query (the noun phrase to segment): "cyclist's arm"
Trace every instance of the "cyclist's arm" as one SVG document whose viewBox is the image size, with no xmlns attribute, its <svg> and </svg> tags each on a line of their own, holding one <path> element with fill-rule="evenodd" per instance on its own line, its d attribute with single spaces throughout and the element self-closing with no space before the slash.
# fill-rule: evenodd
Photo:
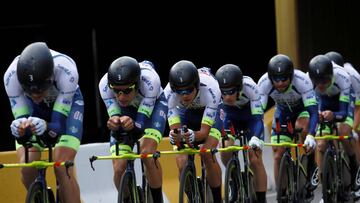
<svg viewBox="0 0 360 203">
<path fill-rule="evenodd" d="M 311 86 L 308 87 L 302 95 L 303 102 L 305 107 L 307 111 L 310 115 L 310 118 L 308 130 L 308 134 L 313 135 L 313 136 L 316 135 L 316 131 L 318 122 L 319 122 L 318 109 L 318 104 L 316 99 L 316 95 L 314 91 Z M 312 84 L 309 79 L 309 83 L 307 84 Z"/>
<path fill-rule="evenodd" d="M 268 76 L 266 72 L 259 80 L 257 86 L 258 84 L 258 88 L 261 104 L 263 109 L 266 109 L 269 95 L 270 89 L 271 91 L 272 85 L 270 79 L 269 80 Z"/>
<path fill-rule="evenodd" d="M 316 105 L 312 105 L 307 107 L 306 108 L 306 109 L 310 115 L 310 118 L 308 130 L 308 134 L 315 135 L 316 135 L 316 133 L 317 125 L 319 121 L 318 110 L 318 106 Z"/>
<path fill-rule="evenodd" d="M 346 119 L 347 115 L 348 107 L 349 103 L 348 102 L 340 101 L 339 104 L 339 111 L 333 112 L 334 117 L 333 115 L 335 121 L 338 122 L 342 122 Z"/>
<path fill-rule="evenodd" d="M 354 114 L 355 112 L 354 119 L 354 130 L 358 132 L 359 134 L 360 132 L 360 105 L 356 105 L 355 108 Z"/>
<path fill-rule="evenodd" d="M 252 79 L 248 78 L 245 80 L 247 85 L 244 86 L 243 89 L 244 94 L 250 99 L 250 103 L 251 113 L 255 122 L 254 125 L 254 135 L 258 138 L 262 140 L 264 139 L 264 135 L 263 132 L 264 128 L 263 121 L 263 115 L 264 113 L 261 101 L 261 96 L 260 96 L 257 84 L 256 84 Z"/>
<path fill-rule="evenodd" d="M 50 134 L 51 132 L 53 137 L 55 135 L 59 136 L 62 135 L 66 132 L 66 122 L 67 116 L 66 116 L 63 114 L 56 111 L 53 111 L 51 117 L 51 122 L 48 122 L 47 125 L 47 130 Z"/>
</svg>

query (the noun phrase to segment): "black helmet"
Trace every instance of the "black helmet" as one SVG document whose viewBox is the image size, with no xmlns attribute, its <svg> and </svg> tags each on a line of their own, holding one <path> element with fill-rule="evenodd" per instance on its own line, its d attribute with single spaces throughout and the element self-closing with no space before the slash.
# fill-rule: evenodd
<svg viewBox="0 0 360 203">
<path fill-rule="evenodd" d="M 179 89 L 185 87 L 194 86 L 199 89 L 199 76 L 198 71 L 196 67 L 192 62 L 185 60 L 181 60 L 173 65 L 169 73 L 169 81 L 171 89 L 174 90 Z"/>
<path fill-rule="evenodd" d="M 279 54 L 271 58 L 268 64 L 268 75 L 270 80 L 273 81 L 274 77 L 279 77 L 288 78 L 291 80 L 292 80 L 294 72 L 293 62 L 291 60 L 288 56 L 281 54 Z"/>
<path fill-rule="evenodd" d="M 329 58 L 324 55 L 316 55 L 318 56 L 313 57 L 310 62 L 309 65 L 309 75 L 314 85 L 319 83 L 323 83 L 328 81 L 332 79 L 333 75 L 333 67 L 331 62 Z"/>
<path fill-rule="evenodd" d="M 41 42 L 36 42 L 27 46 L 22 52 L 19 58 L 17 65 L 17 76 L 20 83 L 24 90 L 29 93 L 36 93 L 45 91 L 53 85 L 54 63 L 52 55 L 49 49 L 45 43 Z"/>
<path fill-rule="evenodd" d="M 325 54 L 325 56 L 327 56 L 330 60 L 334 62 L 338 65 L 340 66 L 344 66 L 344 61 L 342 55 L 337 52 L 333 51 L 331 51 Z"/>
<path fill-rule="evenodd" d="M 228 64 L 224 65 L 218 69 L 215 75 L 221 89 L 228 88 L 234 88 L 234 87 L 238 88 L 239 91 L 242 90 L 243 82 L 243 77 L 241 69 L 237 66 L 232 64 Z"/>
<path fill-rule="evenodd" d="M 113 86 L 128 85 L 135 84 L 136 86 L 138 82 L 140 77 L 140 68 L 139 64 L 136 59 L 126 56 L 122 56 L 112 62 L 108 70 L 108 81 L 109 87 Z"/>
</svg>

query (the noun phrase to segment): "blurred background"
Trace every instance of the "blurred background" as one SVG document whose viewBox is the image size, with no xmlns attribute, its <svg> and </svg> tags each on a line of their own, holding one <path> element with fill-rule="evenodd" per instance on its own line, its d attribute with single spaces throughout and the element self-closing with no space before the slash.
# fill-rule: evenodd
<svg viewBox="0 0 360 203">
<path fill-rule="evenodd" d="M 84 128 L 82 143 L 105 142 L 110 139 L 106 127 L 107 115 L 105 107 L 98 93 L 98 82 L 106 72 L 111 62 L 117 58 L 126 55 L 134 57 L 139 61 L 148 60 L 153 62 L 161 78 L 163 88 L 167 82 L 169 70 L 174 63 L 183 59 L 191 60 L 199 68 L 205 66 L 211 68 L 213 73 L 221 66 L 228 63 L 233 63 L 240 66 L 244 74 L 252 77 L 256 81 L 266 72 L 269 59 L 277 53 L 287 54 L 292 58 L 296 67 L 306 71 L 308 62 L 313 56 L 333 50 L 339 52 L 359 70 L 360 64 L 360 19 L 359 8 L 356 1 L 344 0 L 320 0 L 316 1 L 306 0 L 277 0 L 258 2 L 254 1 L 238 2 L 234 5 L 227 4 L 206 6 L 199 8 L 188 6 L 173 5 L 159 12 L 146 8 L 122 12 L 123 8 L 113 13 L 113 17 L 94 17 L 91 12 L 87 11 L 83 14 L 72 15 L 71 20 L 65 20 L 67 13 L 52 13 L 57 18 L 47 22 L 41 18 L 33 21 L 24 17 L 22 22 L 14 22 L 0 21 L 0 75 L 2 76 L 14 58 L 19 55 L 25 46 L 36 41 L 46 42 L 50 48 L 65 54 L 74 59 L 77 64 L 80 77 L 79 84 L 83 94 L 85 103 Z M 1 83 L 0 94 L 2 115 L 0 119 L 0 151 L 14 150 L 14 140 L 10 132 L 9 126 L 13 119 L 3 83 Z"/>
</svg>

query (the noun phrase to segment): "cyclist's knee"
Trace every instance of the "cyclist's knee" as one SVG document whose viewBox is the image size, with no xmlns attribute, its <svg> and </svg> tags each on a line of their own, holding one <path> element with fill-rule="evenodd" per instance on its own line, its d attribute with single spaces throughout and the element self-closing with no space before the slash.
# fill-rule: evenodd
<svg viewBox="0 0 360 203">
<path fill-rule="evenodd" d="M 279 150 L 277 150 L 276 152 L 275 150 L 274 157 L 274 162 L 279 163 L 280 163 L 281 157 L 282 159 L 283 152 Z"/>
<path fill-rule="evenodd" d="M 22 178 L 21 176 L 22 181 L 26 188 L 30 188 L 29 187 L 31 184 L 35 179 L 37 175 L 37 170 L 33 168 L 22 168 L 21 170 Z"/>
<path fill-rule="evenodd" d="M 179 171 L 181 172 L 182 170 L 185 166 L 187 162 L 187 157 L 185 156 L 178 156 L 176 157 L 176 161 Z"/>
<path fill-rule="evenodd" d="M 212 157 L 214 156 L 209 153 L 201 153 L 203 154 L 199 154 L 201 155 L 201 159 L 202 159 L 204 163 L 207 168 L 213 166 L 214 164 L 218 164 L 216 160 L 216 157 Z"/>
<path fill-rule="evenodd" d="M 251 166 L 260 167 L 262 164 L 263 166 L 263 163 L 261 157 L 252 156 L 250 157 L 249 158 L 250 164 Z"/>
<path fill-rule="evenodd" d="M 327 147 L 327 143 L 323 141 L 318 141 L 317 144 L 317 150 L 322 153 L 324 153 Z"/>
<path fill-rule="evenodd" d="M 151 147 L 141 148 L 141 152 L 139 153 L 144 154 L 152 154 L 156 152 L 156 145 L 153 147 Z"/>
</svg>

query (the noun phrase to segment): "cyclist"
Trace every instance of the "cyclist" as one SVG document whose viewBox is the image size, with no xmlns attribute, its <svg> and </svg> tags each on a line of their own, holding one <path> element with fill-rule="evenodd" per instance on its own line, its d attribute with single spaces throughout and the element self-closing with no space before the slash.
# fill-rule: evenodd
<svg viewBox="0 0 360 203">
<path fill-rule="evenodd" d="M 266 202 L 267 177 L 262 158 L 263 140 L 264 140 L 263 129 L 263 111 L 257 85 L 252 78 L 243 75 L 241 70 L 238 66 L 231 64 L 226 64 L 218 69 L 215 75 L 220 87 L 221 92 L 224 105 L 221 105 L 221 112 L 220 114 L 223 120 L 224 129 L 228 131 L 233 127 L 237 130 L 245 130 L 249 128 L 250 131 L 246 133 L 246 139 L 250 140 L 248 144 L 259 150 L 250 150 L 249 155 L 250 163 L 251 167 L 254 171 L 254 184 L 258 202 Z M 231 157 L 231 153 L 221 153 L 221 158 L 224 165 L 226 166 Z M 231 138 L 225 141 L 225 146 L 234 145 L 235 138 L 231 135 L 227 135 Z"/>
<path fill-rule="evenodd" d="M 122 56 L 113 61 L 110 66 L 107 73 L 103 76 L 99 84 L 99 90 L 109 116 L 107 123 L 107 127 L 111 130 L 110 147 L 110 152 L 115 156 L 115 144 L 116 140 L 120 141 L 119 154 L 123 154 L 132 150 L 135 141 L 140 139 L 140 153 L 151 154 L 155 152 L 161 140 L 165 127 L 167 110 L 166 101 L 161 84 L 160 78 L 155 70 L 154 65 L 148 61 L 143 61 L 139 63 L 136 59 L 126 56 Z M 146 176 L 154 202 L 162 202 L 162 171 L 159 160 L 155 162 L 151 159 L 143 159 L 146 169 Z M 126 160 L 117 159 L 113 161 L 114 175 L 114 185 L 119 189 L 121 178 L 126 168 Z"/>
<path fill-rule="evenodd" d="M 348 108 L 350 99 L 351 79 L 347 72 L 342 68 L 334 63 L 334 67 L 329 58 L 324 55 L 317 55 L 310 60 L 309 67 L 309 75 L 313 83 L 320 104 L 319 107 L 319 118 L 328 121 L 333 121 L 340 122 L 338 126 L 340 136 L 341 135 L 350 135 L 352 130 L 353 120 L 351 116 L 352 112 L 348 112 Z M 351 142 L 355 142 L 355 140 L 344 140 L 343 142 L 345 151 L 349 157 L 350 161 L 351 181 L 356 179 L 356 175 L 358 166 L 355 151 L 351 146 Z M 321 166 L 323 155 L 327 147 L 326 140 L 318 140 L 318 151 L 317 162 L 321 171 Z M 357 191 L 359 188 L 355 181 L 352 184 L 353 191 Z M 329 128 L 323 130 L 324 134 L 328 134 L 331 132 Z"/>
<path fill-rule="evenodd" d="M 266 108 L 269 95 L 275 102 L 275 110 L 273 122 L 273 129 L 276 127 L 275 118 L 279 118 L 281 125 L 286 125 L 287 119 L 289 117 L 294 127 L 303 129 L 300 141 L 304 141 L 307 146 L 308 158 L 310 164 L 307 168 L 308 175 L 308 182 L 315 183 L 316 178 L 314 154 L 313 151 L 316 147 L 316 143 L 314 137 L 318 120 L 318 109 L 315 94 L 313 90 L 311 81 L 306 74 L 299 70 L 294 70 L 293 63 L 289 57 L 285 55 L 279 54 L 271 58 L 268 64 L 268 71 L 260 79 L 258 83 L 259 93 L 261 97 L 261 101 L 264 109 Z M 281 158 L 285 150 L 283 147 L 273 147 L 274 159 L 274 174 L 275 180 L 278 180 L 278 173 Z M 307 184 L 307 190 L 308 188 L 307 198 L 313 198 L 313 190 L 316 188 L 317 184 Z M 292 142 L 293 138 L 291 135 L 280 135 L 280 141 Z M 272 130 L 271 142 L 277 142 L 277 137 L 276 132 Z"/>
<path fill-rule="evenodd" d="M 178 129 L 186 124 L 188 131 L 185 136 L 187 141 L 190 145 L 201 144 L 206 148 L 216 148 L 221 135 L 222 127 L 222 123 L 220 119 L 218 106 L 221 99 L 220 89 L 216 80 L 208 68 L 202 68 L 198 70 L 191 61 L 181 60 L 173 65 L 169 73 L 169 82 L 164 90 L 168 103 L 168 120 L 170 128 L 170 143 L 175 146 L 179 136 L 173 130 Z M 213 194 L 214 202 L 221 202 L 221 170 L 219 165 L 210 153 L 204 153 L 200 155 L 205 164 L 207 179 Z M 180 173 L 186 164 L 187 159 L 187 155 L 177 155 L 176 160 Z"/>
<path fill-rule="evenodd" d="M 11 125 L 12 134 L 16 137 L 17 141 L 16 146 L 17 152 L 20 162 L 25 162 L 25 157 L 24 148 L 19 144 L 23 144 L 30 139 L 35 139 L 34 135 L 39 136 L 48 143 L 56 143 L 54 151 L 54 160 L 59 161 L 74 160 L 82 138 L 84 102 L 78 83 L 78 74 L 75 62 L 69 57 L 61 53 L 49 49 L 46 43 L 40 42 L 30 43 L 22 52 L 21 55 L 15 58 L 5 73 L 4 78 L 5 89 L 9 98 L 13 115 L 15 119 Z M 56 178 L 59 184 L 60 198 L 62 202 L 80 202 L 80 193 L 78 184 L 73 175 L 73 169 L 68 170 L 72 177 L 69 180 L 64 167 L 55 167 L 55 172 Z M 37 176 L 37 169 L 33 168 L 23 168 L 21 171 L 23 184 L 27 189 Z M 34 144 L 29 155 L 29 161 L 39 160 L 41 155 L 41 148 L 38 144 Z"/>
<path fill-rule="evenodd" d="M 349 111 L 349 116 L 354 120 L 353 131 L 355 132 L 354 135 L 356 135 L 360 133 L 360 75 L 358 71 L 349 63 L 344 63 L 343 57 L 337 52 L 332 51 L 325 54 L 332 62 L 344 68 L 345 71 L 349 74 L 351 82 L 350 99 L 350 103 L 348 111 Z M 359 149 L 360 145 L 360 141 L 357 141 L 357 146 L 353 146 L 359 148 L 356 150 L 358 162 L 359 160 L 360 162 L 360 151 Z"/>
</svg>

